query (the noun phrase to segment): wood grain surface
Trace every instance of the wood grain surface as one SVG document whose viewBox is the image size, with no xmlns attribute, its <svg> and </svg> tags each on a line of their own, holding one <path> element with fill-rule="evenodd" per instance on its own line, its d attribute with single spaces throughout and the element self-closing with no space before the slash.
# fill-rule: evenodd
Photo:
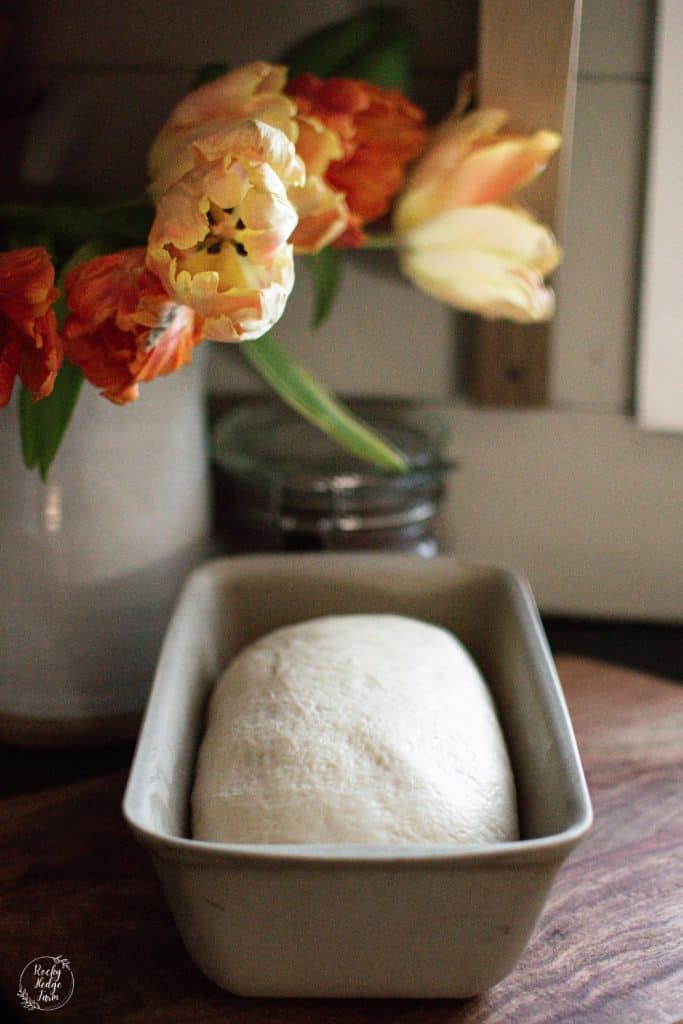
<svg viewBox="0 0 683 1024">
<path fill-rule="evenodd" d="M 119 807 L 126 778 L 119 772 L 91 780 L 1 800 L 0 863 L 0 995 L 9 1014 L 17 1020 L 39 1015 L 22 1010 L 16 994 L 22 967 L 36 956 L 68 956 L 76 982 L 71 1002 L 54 1013 L 54 1021 L 137 1022 L 272 1024 L 579 1024 L 671 1024 L 683 1019 L 683 688 L 649 676 L 584 660 L 563 658 L 558 662 L 594 802 L 595 826 L 561 871 L 538 929 L 515 971 L 478 1000 L 268 1000 L 235 998 L 206 981 L 184 952 L 147 855 L 134 843 L 121 818 Z"/>
</svg>

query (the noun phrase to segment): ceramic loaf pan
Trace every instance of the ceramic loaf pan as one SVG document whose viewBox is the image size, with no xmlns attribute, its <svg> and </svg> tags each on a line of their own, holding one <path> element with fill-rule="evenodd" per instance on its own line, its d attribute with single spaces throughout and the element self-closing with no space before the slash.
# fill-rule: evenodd
<svg viewBox="0 0 683 1024">
<path fill-rule="evenodd" d="M 462 564 L 448 555 L 425 560 L 413 556 L 340 554 L 241 556 L 206 563 L 187 580 L 166 635 L 124 799 L 124 815 L 141 843 L 150 850 L 183 941 L 196 964 L 217 984 L 242 995 L 318 997 L 468 997 L 488 989 L 513 969 L 531 934 L 558 868 L 592 822 L 591 806 L 565 703 L 530 590 L 514 572 L 495 566 Z M 516 842 L 460 848 L 449 845 L 386 847 L 367 845 L 248 845 L 201 842 L 189 838 L 189 799 L 208 692 L 228 661 L 247 643 L 280 626 L 324 614 L 398 612 L 454 630 L 473 654 L 490 686 L 504 730 L 517 783 L 522 838 Z"/>
</svg>

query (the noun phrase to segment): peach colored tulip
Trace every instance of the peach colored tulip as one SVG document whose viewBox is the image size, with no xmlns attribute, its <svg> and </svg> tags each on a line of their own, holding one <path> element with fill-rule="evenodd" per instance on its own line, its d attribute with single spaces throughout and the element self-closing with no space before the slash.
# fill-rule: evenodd
<svg viewBox="0 0 683 1024">
<path fill-rule="evenodd" d="M 237 68 L 224 75 L 193 90 L 176 105 L 152 144 L 148 158 L 149 177 L 154 181 L 169 158 L 184 149 L 188 141 L 212 129 L 215 124 L 248 119 L 258 119 L 284 132 L 291 141 L 296 142 L 295 104 L 283 94 L 287 76 L 287 68 L 262 61 L 256 61 Z"/>
<path fill-rule="evenodd" d="M 62 341 L 58 333 L 53 304 L 60 294 L 54 286 L 54 268 L 47 252 L 43 247 L 31 247 L 0 253 L 0 406 L 6 405 L 11 396 L 17 374 L 26 388 L 38 399 L 50 395 L 63 358 Z"/>
<path fill-rule="evenodd" d="M 401 268 L 422 289 L 455 306 L 492 318 L 503 317 L 523 322 L 547 319 L 554 312 L 554 295 L 542 279 L 558 265 L 562 255 L 551 231 L 509 200 L 509 195 L 539 174 L 561 142 L 558 134 L 540 131 L 529 137 L 498 132 L 508 117 L 503 111 L 483 110 L 460 119 L 450 118 L 436 131 L 430 146 L 415 168 L 395 208 L 393 222 L 399 245 Z"/>
<path fill-rule="evenodd" d="M 453 306 L 491 318 L 505 318 L 521 322 L 546 320 L 554 313 L 554 294 L 542 280 L 558 263 L 560 254 L 552 233 L 521 209 L 494 203 L 479 206 L 455 208 L 411 229 L 401 236 L 400 262 L 402 270 L 424 291 Z"/>
<path fill-rule="evenodd" d="M 206 337 L 220 341 L 236 341 L 259 338 L 281 317 L 294 282 L 293 249 L 288 240 L 297 224 L 297 214 L 288 197 L 288 187 L 304 185 L 305 169 L 285 134 L 259 121 L 244 121 L 193 143 L 204 160 L 187 172 L 160 196 L 148 243 L 148 265 L 159 277 L 171 296 L 195 309 L 205 320 Z"/>
<path fill-rule="evenodd" d="M 214 148 L 220 148 L 220 139 L 233 129 L 235 122 L 247 119 L 257 120 L 282 131 L 293 144 L 306 169 L 306 181 L 289 185 L 288 198 L 297 211 L 299 222 L 291 240 L 297 252 L 316 252 L 332 241 L 345 230 L 350 216 L 343 193 L 324 181 L 324 175 L 330 162 L 341 157 L 342 149 L 338 136 L 315 118 L 299 115 L 296 103 L 283 93 L 287 73 L 284 67 L 257 61 L 236 69 L 193 91 L 177 105 L 151 147 L 149 158 L 150 194 L 157 199 L 181 177 L 206 159 L 206 151 L 209 139 Z"/>
<path fill-rule="evenodd" d="M 67 302 L 71 311 L 64 325 L 64 343 L 67 357 L 81 369 L 87 379 L 115 404 L 123 404 L 138 398 L 138 384 L 172 372 L 191 361 L 193 349 L 202 339 L 202 320 L 192 309 L 178 304 L 168 297 L 159 281 L 145 266 L 145 248 L 139 248 L 93 258 L 75 267 L 66 277 Z"/>
</svg>

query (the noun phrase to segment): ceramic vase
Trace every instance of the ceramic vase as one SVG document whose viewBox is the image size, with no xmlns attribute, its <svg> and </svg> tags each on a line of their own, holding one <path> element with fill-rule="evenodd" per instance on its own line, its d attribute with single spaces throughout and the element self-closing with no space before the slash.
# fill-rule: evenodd
<svg viewBox="0 0 683 1024">
<path fill-rule="evenodd" d="M 140 399 L 121 408 L 113 405 L 84 383 L 70 426 L 45 483 L 23 465 L 20 453 L 17 409 L 9 406 L 0 413 L 0 581 L 0 741 L 32 746 L 65 746 L 119 740 L 134 735 L 152 678 L 159 644 L 182 578 L 206 551 L 209 528 L 208 471 L 203 395 L 204 353 L 199 350 L 192 365 L 141 387 Z"/>
</svg>

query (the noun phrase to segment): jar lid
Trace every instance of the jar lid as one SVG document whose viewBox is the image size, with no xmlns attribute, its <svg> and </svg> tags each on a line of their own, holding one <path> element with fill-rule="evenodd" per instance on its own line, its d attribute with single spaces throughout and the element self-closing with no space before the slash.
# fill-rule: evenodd
<svg viewBox="0 0 683 1024">
<path fill-rule="evenodd" d="M 366 504 L 385 501 L 391 493 L 404 496 L 429 486 L 438 487 L 445 470 L 455 465 L 443 459 L 442 450 L 448 436 L 447 424 L 442 417 L 411 404 L 397 401 L 349 403 L 354 412 L 407 456 L 411 467 L 406 473 L 394 473 L 376 468 L 342 449 L 317 429 L 278 401 L 244 403 L 220 419 L 213 434 L 213 455 L 217 464 L 232 480 L 257 489 L 265 487 L 270 495 L 274 484 L 279 488 L 281 504 L 308 507 L 329 505 L 330 495 L 352 497 Z"/>
</svg>

